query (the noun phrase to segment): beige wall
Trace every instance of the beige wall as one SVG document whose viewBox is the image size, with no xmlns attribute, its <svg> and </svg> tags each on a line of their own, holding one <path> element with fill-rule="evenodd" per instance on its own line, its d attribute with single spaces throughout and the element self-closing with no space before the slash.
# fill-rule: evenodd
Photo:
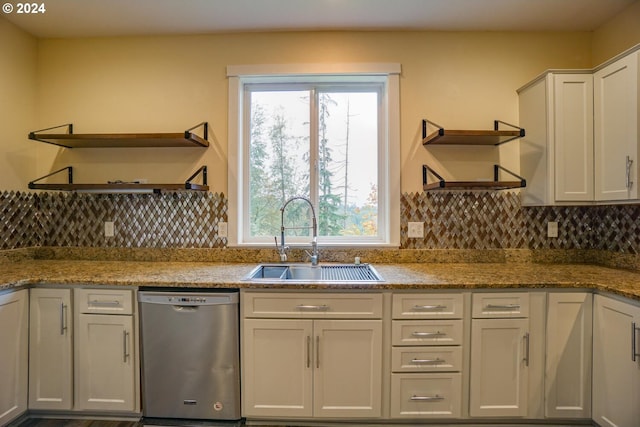
<svg viewBox="0 0 640 427">
<path fill-rule="evenodd" d="M 27 139 L 27 135 L 36 122 L 35 108 L 36 86 L 36 63 L 37 43 L 36 39 L 28 35 L 0 16 L 0 190 L 25 190 L 27 182 L 35 178 L 36 168 L 36 144 Z"/>
<path fill-rule="evenodd" d="M 614 56 L 640 43 L 640 0 L 638 0 L 629 6 L 619 14 L 600 27 L 594 32 L 593 43 L 593 65 L 596 66 L 604 62 Z"/>
<path fill-rule="evenodd" d="M 195 36 L 44 40 L 40 42 L 38 61 L 38 127 L 74 122 L 76 132 L 135 132 L 180 131 L 203 120 L 211 122 L 212 146 L 208 150 L 190 149 L 132 149 L 65 150 L 41 144 L 39 168 L 42 173 L 70 164 L 74 165 L 78 182 L 100 182 L 112 179 L 148 178 L 150 182 L 177 182 L 185 178 L 201 164 L 209 164 L 211 190 L 226 192 L 227 110 L 226 65 L 279 63 L 392 62 L 401 63 L 401 131 L 402 191 L 421 191 L 421 165 L 426 162 L 439 168 L 445 177 L 467 179 L 491 176 L 490 164 L 497 161 L 514 170 L 518 170 L 518 144 L 501 148 L 423 148 L 420 143 L 421 118 L 428 118 L 449 128 L 491 129 L 494 118 L 517 124 L 517 88 L 548 68 L 582 68 L 591 66 L 591 33 L 505 33 L 489 32 L 467 33 L 430 32 L 312 32 L 306 33 L 257 33 Z"/>
</svg>

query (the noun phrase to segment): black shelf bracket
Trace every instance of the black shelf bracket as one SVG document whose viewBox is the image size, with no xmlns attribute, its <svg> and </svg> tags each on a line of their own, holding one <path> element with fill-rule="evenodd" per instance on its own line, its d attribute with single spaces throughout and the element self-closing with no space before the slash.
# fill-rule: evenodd
<svg viewBox="0 0 640 427">
<path fill-rule="evenodd" d="M 513 128 L 518 130 L 519 132 L 519 136 L 512 139 L 514 139 L 521 138 L 525 136 L 525 129 L 511 124 L 500 120 L 494 120 L 494 129 L 495 131 L 499 131 L 499 125 L 502 124 Z M 507 142 L 509 141 L 505 141 L 503 142 Z"/>
<path fill-rule="evenodd" d="M 34 189 L 36 183 L 47 178 L 60 173 L 60 172 L 67 171 L 67 184 L 73 184 L 73 170 L 72 166 L 67 166 L 36 179 L 28 183 L 28 188 L 30 189 Z"/>
<path fill-rule="evenodd" d="M 439 136 L 443 136 L 445 132 L 444 128 L 441 126 L 429 120 L 423 118 L 422 123 L 422 139 L 424 140 L 427 136 L 427 129 L 428 125 L 431 125 L 437 128 L 437 131 Z"/>
<path fill-rule="evenodd" d="M 203 139 L 207 140 L 208 142 L 208 126 L 209 128 L 208 122 L 205 121 L 198 124 L 188 129 L 184 132 L 185 138 L 186 139 L 190 139 L 191 137 L 191 131 L 200 127 L 203 127 Z"/>
<path fill-rule="evenodd" d="M 526 187 L 526 179 L 501 166 L 496 164 L 494 166 L 494 181 L 499 181 L 499 174 L 500 170 L 510 175 L 520 181 L 520 187 Z"/>
<path fill-rule="evenodd" d="M 202 177 L 202 183 L 203 187 L 208 185 L 207 180 L 208 179 L 207 174 L 207 166 L 205 165 L 203 166 L 202 166 L 187 179 L 185 183 L 185 189 L 189 190 L 192 189 L 196 189 L 197 184 L 192 184 L 192 181 L 199 175 L 203 176 Z"/>
<path fill-rule="evenodd" d="M 65 124 L 51 127 L 30 132 L 28 136 L 29 139 L 41 142 L 52 144 L 52 143 L 50 141 L 39 139 L 36 134 L 46 131 L 66 127 L 67 129 L 67 134 L 73 134 L 73 125 L 72 123 L 69 123 Z M 71 148 L 66 146 L 65 146 L 65 148 Z M 57 144 L 53 144 L 54 145 L 59 145 Z"/>
</svg>

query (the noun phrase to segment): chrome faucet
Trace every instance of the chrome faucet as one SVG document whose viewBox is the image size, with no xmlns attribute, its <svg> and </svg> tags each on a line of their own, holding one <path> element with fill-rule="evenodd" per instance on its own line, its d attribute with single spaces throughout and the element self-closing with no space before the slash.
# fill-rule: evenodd
<svg viewBox="0 0 640 427">
<path fill-rule="evenodd" d="M 281 241 L 279 247 L 276 239 L 276 244 L 280 257 L 281 262 L 287 262 L 287 251 L 289 247 L 285 245 L 285 229 L 307 229 L 311 228 L 313 231 L 313 236 L 311 244 L 312 248 L 312 252 L 310 253 L 306 251 L 310 258 L 311 264 L 314 266 L 318 265 L 319 257 L 317 242 L 317 221 L 314 208 L 312 203 L 308 198 L 301 196 L 294 196 L 287 200 L 280 209 L 281 213 Z M 312 215 L 312 226 L 288 227 L 284 227 L 284 215 L 285 209 L 290 202 L 295 200 L 302 200 L 308 203 L 311 209 Z"/>
</svg>

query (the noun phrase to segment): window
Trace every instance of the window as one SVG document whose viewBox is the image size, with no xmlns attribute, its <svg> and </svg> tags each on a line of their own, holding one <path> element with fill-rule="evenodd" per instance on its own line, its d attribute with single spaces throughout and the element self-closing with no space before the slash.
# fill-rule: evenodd
<svg viewBox="0 0 640 427">
<path fill-rule="evenodd" d="M 229 178 L 229 245 L 274 245 L 274 236 L 279 236 L 282 218 L 281 205 L 295 195 L 311 199 L 317 217 L 319 246 L 358 245 L 397 245 L 399 238 L 399 178 L 398 173 L 399 141 L 393 134 L 397 134 L 397 75 L 391 84 L 390 73 L 373 73 L 323 74 L 294 72 L 259 74 L 255 72 L 248 74 L 230 74 Z M 293 202 L 283 214 L 288 244 L 308 244 L 311 234 L 310 209 L 306 203 Z M 232 70 L 246 67 L 228 67 Z M 396 92 L 390 97 L 390 88 Z"/>
</svg>

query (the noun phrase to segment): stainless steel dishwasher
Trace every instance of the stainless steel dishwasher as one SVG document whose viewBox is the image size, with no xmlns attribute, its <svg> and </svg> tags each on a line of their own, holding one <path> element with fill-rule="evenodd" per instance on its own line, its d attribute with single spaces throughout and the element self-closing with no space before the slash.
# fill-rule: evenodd
<svg viewBox="0 0 640 427">
<path fill-rule="evenodd" d="M 140 307 L 141 330 L 143 413 L 145 417 L 160 418 L 237 420 L 241 418 L 240 402 L 239 347 L 239 299 L 237 291 L 213 292 L 182 292 L 141 290 L 138 295 Z"/>
</svg>

